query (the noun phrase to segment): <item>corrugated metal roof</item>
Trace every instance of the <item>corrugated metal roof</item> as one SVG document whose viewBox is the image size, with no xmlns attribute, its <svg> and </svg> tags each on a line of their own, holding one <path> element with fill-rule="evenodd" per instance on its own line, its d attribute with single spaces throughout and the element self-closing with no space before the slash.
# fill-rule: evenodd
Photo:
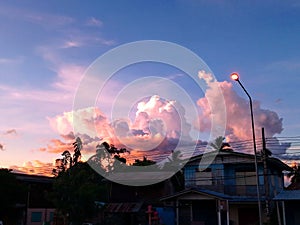
<svg viewBox="0 0 300 225">
<path fill-rule="evenodd" d="M 191 188 L 193 189 L 188 189 L 174 194 L 166 197 L 161 198 L 161 201 L 168 201 L 173 199 L 177 199 L 179 197 L 190 193 L 194 193 L 198 194 L 203 195 L 203 194 L 214 198 L 217 199 L 223 200 L 227 200 L 230 202 L 255 202 L 257 201 L 257 197 L 255 196 L 231 196 L 226 194 L 213 191 L 205 189 L 195 189 Z M 265 200 L 265 197 L 261 196 L 260 200 L 263 201 Z"/>
<path fill-rule="evenodd" d="M 105 211 L 107 212 L 114 213 L 129 213 L 138 212 L 141 208 L 143 203 L 141 202 L 137 202 L 139 203 L 109 203 L 107 206 Z"/>
<path fill-rule="evenodd" d="M 300 200 L 300 190 L 285 190 L 281 192 L 276 196 L 275 196 L 274 200 L 280 201 L 283 200 Z"/>
</svg>

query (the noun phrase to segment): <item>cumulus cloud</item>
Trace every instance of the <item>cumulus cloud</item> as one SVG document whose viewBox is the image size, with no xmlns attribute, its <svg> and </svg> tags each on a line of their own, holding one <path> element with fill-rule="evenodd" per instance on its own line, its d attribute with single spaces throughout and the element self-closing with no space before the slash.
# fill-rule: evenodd
<svg viewBox="0 0 300 225">
<path fill-rule="evenodd" d="M 250 111 L 249 106 L 249 101 L 246 99 L 239 96 L 232 88 L 232 84 L 226 81 L 214 83 L 214 85 L 218 85 L 222 91 L 224 98 L 226 110 L 216 110 L 215 112 L 216 114 L 220 113 L 225 113 L 226 125 L 226 134 L 227 141 L 233 141 L 248 140 L 252 138 L 251 121 Z M 260 102 L 256 101 L 253 101 L 253 109 L 255 125 L 255 131 L 258 137 L 260 136 L 261 132 L 261 128 L 264 127 L 267 137 L 271 137 L 276 134 L 280 134 L 283 129 L 282 124 L 282 118 L 280 118 L 276 112 L 262 108 Z M 211 128 L 211 119 L 212 115 L 211 109 L 214 104 L 219 104 L 218 102 L 212 101 L 208 101 L 208 98 L 213 99 L 215 94 L 214 92 L 215 86 L 210 86 L 209 81 L 208 84 L 210 89 L 206 91 L 205 97 L 199 99 L 197 103 L 201 109 L 201 113 L 199 117 L 199 127 L 200 131 L 209 131 Z M 217 118 L 221 118 L 221 115 L 217 115 Z M 215 106 L 216 109 L 219 106 Z"/>
<path fill-rule="evenodd" d="M 185 111 L 180 103 L 172 100 L 168 101 L 156 95 L 151 97 L 137 103 L 136 111 L 132 120 L 128 119 L 118 119 L 114 121 L 110 121 L 98 108 L 91 107 L 71 112 L 65 112 L 61 115 L 52 118 L 48 118 L 50 124 L 53 129 L 60 134 L 64 141 L 52 140 L 49 145 L 41 150 L 52 152 L 61 152 L 70 146 L 66 142 L 73 139 L 78 135 L 82 140 L 84 145 L 83 152 L 90 153 L 94 152 L 97 143 L 105 141 L 118 147 L 124 147 L 137 153 L 139 151 L 160 151 L 171 152 L 177 145 L 180 138 L 184 143 L 192 141 L 189 133 L 191 129 L 191 125 L 187 121 L 185 117 Z M 144 155 L 147 153 L 140 153 Z"/>
<path fill-rule="evenodd" d="M 161 98 L 157 95 L 153 95 L 148 101 L 143 101 L 139 103 L 137 107 L 136 118 L 133 127 L 140 129 L 147 133 L 158 133 L 165 134 L 167 138 L 180 138 L 180 136 L 186 139 L 190 139 L 189 133 L 191 129 L 191 125 L 187 121 L 185 117 L 185 110 L 179 102 L 171 100 L 165 100 Z"/>
<path fill-rule="evenodd" d="M 238 147 L 234 150 L 253 153 L 252 144 L 250 148 L 249 145 L 248 140 L 252 140 L 252 132 L 249 100 L 241 97 L 234 90 L 231 83 L 226 81 L 220 82 L 212 82 L 212 78 L 211 75 L 202 72 L 198 75 L 207 82 L 208 88 L 205 94 L 205 97 L 199 99 L 197 103 L 201 110 L 199 117 L 199 123 L 196 125 L 201 132 L 209 132 L 211 128 L 212 114 L 212 108 L 220 110 L 214 110 L 214 114 L 217 122 L 223 122 L 218 120 L 223 116 L 217 114 L 225 114 L 226 129 L 225 136 L 227 142 L 232 142 L 233 146 L 237 143 Z M 290 154 L 285 155 L 286 151 L 291 147 L 291 143 L 287 142 L 280 142 L 275 136 L 283 131 L 282 117 L 281 119 L 275 111 L 262 108 L 259 101 L 253 100 L 253 110 L 255 126 L 255 132 L 257 140 L 261 140 L 261 129 L 265 128 L 265 135 L 272 144 L 269 148 L 273 153 L 273 156 L 280 157 L 291 158 Z M 219 102 L 213 99 L 217 99 L 215 91 L 217 86 L 221 89 L 225 104 L 225 109 L 219 109 Z"/>
<path fill-rule="evenodd" d="M 50 140 L 47 146 L 38 150 L 53 153 L 61 153 L 66 150 L 72 152 L 74 148 L 73 144 L 76 138 L 76 137 L 80 137 L 82 141 L 83 145 L 82 153 L 85 160 L 91 155 L 95 154 L 96 146 L 101 142 L 105 141 L 111 144 L 115 143 L 113 139 L 113 130 L 104 114 L 100 110 L 96 108 L 91 107 L 89 108 L 83 109 L 75 111 L 67 112 L 52 118 L 48 118 L 50 125 L 60 136 L 60 138 Z"/>
<path fill-rule="evenodd" d="M 107 138 L 106 141 L 111 141 L 112 135 L 113 132 L 108 120 L 104 114 L 97 108 L 92 107 L 88 108 L 82 109 L 76 111 L 66 112 L 53 118 L 48 118 L 51 126 L 54 130 L 60 134 L 65 135 L 70 134 L 70 132 L 74 132 L 75 135 L 81 134 L 83 135 L 87 135 L 92 138 L 99 137 L 103 137 Z"/>
<path fill-rule="evenodd" d="M 131 113 L 132 118 L 119 119 L 112 121 L 98 108 L 92 107 L 64 113 L 48 119 L 51 126 L 57 133 L 61 135 L 62 141 L 57 139 L 51 140 L 48 146 L 42 150 L 57 153 L 71 147 L 70 143 L 78 136 L 83 140 L 84 146 L 83 150 L 87 153 L 92 153 L 99 142 L 105 141 L 118 147 L 124 147 L 130 150 L 137 155 L 143 154 L 147 155 L 146 151 L 164 151 L 168 152 L 175 148 L 180 138 L 189 144 L 193 141 L 190 135 L 191 129 L 191 124 L 187 121 L 184 107 L 177 101 L 164 99 L 157 95 L 152 96 L 144 99 L 136 104 L 135 113 Z M 212 133 L 212 122 L 216 124 L 220 127 L 224 126 L 226 139 L 230 142 L 249 140 L 252 138 L 251 121 L 248 99 L 240 97 L 233 89 L 232 84 L 226 81 L 221 82 L 217 82 L 211 74 L 200 71 L 199 78 L 204 80 L 208 87 L 203 98 L 200 98 L 197 102 L 200 113 L 196 126 L 200 132 Z M 262 108 L 260 102 L 254 100 L 253 104 L 256 132 L 258 139 L 261 134 L 261 128 L 265 127 L 266 137 L 272 137 L 277 134 L 280 134 L 283 129 L 282 124 L 282 120 L 275 111 Z M 60 72 L 62 84 L 57 83 L 56 86 L 65 89 L 73 85 L 68 86 L 64 85 L 64 75 L 69 73 Z M 66 78 L 65 84 L 70 84 Z M 140 151 L 144 151 L 143 153 L 137 153 Z"/>
</svg>

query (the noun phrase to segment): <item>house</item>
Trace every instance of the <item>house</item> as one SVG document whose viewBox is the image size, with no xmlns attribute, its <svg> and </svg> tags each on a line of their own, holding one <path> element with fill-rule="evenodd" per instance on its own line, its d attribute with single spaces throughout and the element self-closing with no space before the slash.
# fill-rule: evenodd
<svg viewBox="0 0 300 225">
<path fill-rule="evenodd" d="M 105 211 L 104 220 L 109 224 L 129 225 L 134 224 L 139 224 L 148 225 L 149 223 L 158 224 L 173 225 L 175 216 L 173 210 L 169 208 L 165 208 L 160 200 L 161 197 L 167 195 L 175 193 L 175 188 L 177 180 L 169 176 L 171 178 L 163 180 L 165 173 L 172 174 L 169 172 L 158 171 L 156 172 L 139 172 L 141 173 L 124 172 L 118 173 L 113 175 L 114 180 L 121 183 L 113 182 L 109 182 L 110 191 L 109 202 L 106 206 Z M 130 179 L 136 186 L 131 185 L 131 186 L 122 184 L 126 179 Z M 153 183 L 149 184 L 143 183 L 150 180 L 145 180 L 145 177 L 153 179 Z M 155 183 L 156 180 L 162 180 L 161 182 Z M 141 183 L 147 185 L 140 185 Z"/>
<path fill-rule="evenodd" d="M 166 196 L 161 199 L 167 206 L 173 208 L 176 212 L 176 225 L 186 225 L 246 225 L 259 224 L 259 214 L 264 222 L 268 221 L 270 216 L 276 208 L 273 198 L 284 189 L 284 176 L 282 172 L 285 170 L 291 170 L 291 168 L 276 158 L 268 157 L 264 159 L 261 155 L 257 155 L 257 175 L 255 167 L 255 159 L 254 155 L 225 150 L 221 150 L 195 156 L 190 159 L 184 167 L 185 189 L 172 195 Z"/>
<path fill-rule="evenodd" d="M 46 197 L 47 192 L 51 191 L 52 185 L 54 178 L 45 176 L 24 174 L 15 173 L 16 179 L 27 186 L 27 190 L 26 203 L 22 208 L 23 212 L 23 224 L 30 225 L 41 225 L 47 222 L 50 224 L 53 222 L 54 216 L 54 212 L 55 210 L 53 205 Z"/>
<path fill-rule="evenodd" d="M 280 192 L 274 199 L 276 202 L 279 209 L 279 217 L 282 222 L 281 224 L 286 225 L 296 225 L 300 224 L 300 213 L 299 215 L 300 209 L 300 190 L 291 190 L 287 189 Z"/>
</svg>

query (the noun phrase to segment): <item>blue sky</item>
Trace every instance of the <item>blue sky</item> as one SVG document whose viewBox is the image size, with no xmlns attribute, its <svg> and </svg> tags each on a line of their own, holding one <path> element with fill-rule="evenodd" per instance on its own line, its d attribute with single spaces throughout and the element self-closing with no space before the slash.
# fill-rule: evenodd
<svg viewBox="0 0 300 225">
<path fill-rule="evenodd" d="M 239 72 L 243 83 L 255 101 L 259 101 L 261 109 L 275 112 L 282 121 L 283 132 L 271 132 L 272 136 L 280 136 L 284 137 L 300 135 L 300 117 L 299 90 L 300 78 L 298 72 L 300 68 L 300 4 L 295 0 L 281 1 L 277 0 L 257 1 L 190 0 L 166 1 L 91 1 L 83 3 L 82 1 L 15 1 L 0 1 L 0 72 L 1 130 L 0 143 L 2 147 L 0 166 L 13 166 L 17 169 L 50 165 L 59 154 L 60 148 L 49 150 L 49 145 L 55 147 L 62 134 L 58 128 L 57 119 L 62 119 L 64 114 L 72 111 L 74 97 L 85 70 L 100 56 L 111 49 L 130 42 L 145 40 L 160 40 L 175 43 L 189 49 L 203 59 L 219 82 L 230 81 L 229 74 L 234 71 Z M 117 90 L 125 86 L 131 79 L 141 76 L 158 75 L 167 78 L 181 73 L 175 68 L 153 64 L 146 64 L 122 70 L 124 76 L 117 76 L 111 83 L 112 89 Z M 205 96 L 183 76 L 178 76 L 174 81 L 188 91 L 197 106 L 197 100 Z M 246 96 L 238 85 L 233 83 L 231 87 L 224 85 L 246 101 Z M 270 118 L 267 125 L 273 125 Z M 68 147 L 60 142 L 60 147 Z"/>
</svg>

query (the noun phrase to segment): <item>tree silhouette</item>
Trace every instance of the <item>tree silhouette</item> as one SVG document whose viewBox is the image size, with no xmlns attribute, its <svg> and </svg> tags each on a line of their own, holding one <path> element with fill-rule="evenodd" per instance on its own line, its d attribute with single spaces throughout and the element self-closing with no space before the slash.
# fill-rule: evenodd
<svg viewBox="0 0 300 225">
<path fill-rule="evenodd" d="M 119 149 L 115 147 L 115 146 L 111 144 L 111 145 L 106 142 L 97 145 L 96 148 L 96 154 L 89 158 L 88 162 L 95 168 L 107 173 L 111 173 L 115 171 L 120 170 L 126 166 L 126 159 L 123 155 L 130 152 L 125 148 L 121 148 Z"/>
<path fill-rule="evenodd" d="M 292 167 L 293 171 L 291 172 L 287 175 L 290 179 L 291 184 L 288 187 L 288 189 L 294 190 L 296 189 L 300 189 L 300 167 L 298 163 L 294 163 L 294 165 Z"/>
<path fill-rule="evenodd" d="M 221 150 L 228 151 L 233 151 L 230 145 L 229 144 L 229 143 L 224 142 L 225 138 L 226 137 L 220 136 L 218 137 L 214 140 L 215 141 L 208 144 L 215 150 L 218 151 L 223 151 Z"/>
<path fill-rule="evenodd" d="M 55 167 L 52 171 L 52 173 L 54 176 L 58 176 L 60 174 L 58 173 L 64 172 L 68 169 L 77 164 L 80 160 L 81 156 L 82 142 L 80 138 L 78 136 L 73 144 L 74 152 L 72 157 L 72 155 L 69 150 L 65 150 L 61 155 L 62 155 L 62 158 L 56 159 L 55 162 Z"/>
<path fill-rule="evenodd" d="M 103 181 L 103 177 L 97 173 L 85 162 L 79 162 L 73 166 L 66 171 L 59 174 L 56 178 L 53 184 L 53 190 L 48 196 L 55 206 L 58 213 L 64 217 L 65 224 L 72 224 L 76 225 L 82 224 L 86 218 L 90 218 L 96 215 L 97 210 L 97 206 L 95 202 L 108 202 L 108 196 L 107 185 L 101 181 Z"/>
<path fill-rule="evenodd" d="M 183 189 L 184 187 L 184 177 L 182 169 L 181 169 L 183 166 L 188 160 L 182 158 L 182 154 L 181 151 L 177 150 L 178 151 L 172 151 L 172 152 L 171 156 L 167 158 L 167 159 L 163 164 L 162 170 L 165 171 L 173 171 L 174 173 L 174 174 L 170 179 L 172 182 L 174 186 L 176 191 L 179 191 Z"/>
<path fill-rule="evenodd" d="M 77 137 L 75 142 L 73 143 L 74 149 L 73 160 L 73 164 L 76 164 L 80 158 L 81 156 L 82 142 L 80 138 L 78 137 Z"/>
<path fill-rule="evenodd" d="M 148 166 L 156 164 L 156 162 L 148 159 L 147 159 L 144 155 L 143 160 L 135 159 L 134 164 L 133 162 L 132 166 Z"/>
</svg>

